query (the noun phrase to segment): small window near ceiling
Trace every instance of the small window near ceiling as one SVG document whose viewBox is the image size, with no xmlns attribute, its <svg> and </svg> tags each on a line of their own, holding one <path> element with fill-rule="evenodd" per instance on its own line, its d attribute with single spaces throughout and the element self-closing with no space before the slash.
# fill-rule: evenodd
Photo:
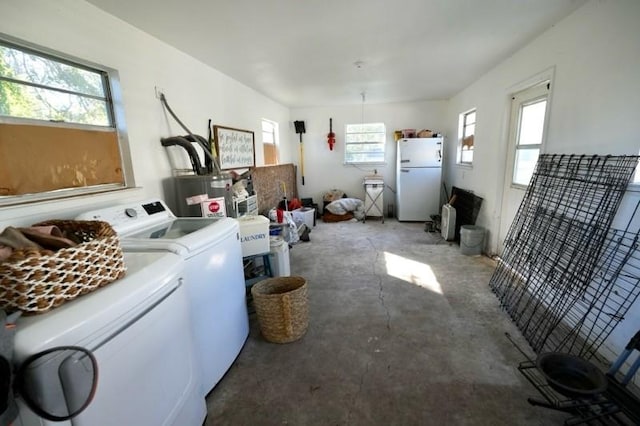
<svg viewBox="0 0 640 426">
<path fill-rule="evenodd" d="M 472 165 L 473 161 L 475 128 L 476 124 L 476 110 L 473 109 L 459 115 L 459 130 L 458 134 L 460 135 L 458 153 L 458 163 L 465 165 Z"/>
<path fill-rule="evenodd" d="M 262 119 L 262 136 L 264 156 L 264 161 L 265 165 L 274 165 L 278 164 L 278 123 L 266 119 Z"/>
<path fill-rule="evenodd" d="M 527 186 L 533 175 L 543 143 L 549 88 L 549 83 L 530 88 L 513 96 L 512 103 L 512 120 L 515 120 L 512 129 L 515 145 L 514 165 L 512 183 L 517 186 Z"/>
<path fill-rule="evenodd" d="M 0 205 L 9 205 L 121 189 L 134 185 L 123 119 L 115 119 L 123 116 L 117 71 L 24 42 L 3 37 L 0 41 L 0 150 L 3 154 L 0 158 Z"/>
<path fill-rule="evenodd" d="M 345 127 L 345 164 L 383 164 L 385 160 L 386 129 L 384 123 L 365 123 L 363 124 L 347 124 Z"/>
</svg>

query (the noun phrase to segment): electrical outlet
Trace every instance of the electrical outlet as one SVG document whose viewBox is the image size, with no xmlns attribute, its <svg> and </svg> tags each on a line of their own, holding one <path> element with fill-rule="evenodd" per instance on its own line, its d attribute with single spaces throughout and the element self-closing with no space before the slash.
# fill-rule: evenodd
<svg viewBox="0 0 640 426">
<path fill-rule="evenodd" d="M 158 86 L 155 86 L 155 94 L 157 99 L 160 99 L 162 94 L 166 93 L 165 92 L 163 88 Z"/>
</svg>

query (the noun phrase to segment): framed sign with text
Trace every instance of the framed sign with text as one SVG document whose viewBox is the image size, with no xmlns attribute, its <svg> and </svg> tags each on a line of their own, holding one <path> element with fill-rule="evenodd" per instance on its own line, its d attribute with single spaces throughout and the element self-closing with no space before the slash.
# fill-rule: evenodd
<svg viewBox="0 0 640 426">
<path fill-rule="evenodd" d="M 221 126 L 213 125 L 213 131 L 215 148 L 219 159 L 221 170 L 228 170 L 255 167 L 255 149 L 254 132 L 250 131 Z"/>
</svg>

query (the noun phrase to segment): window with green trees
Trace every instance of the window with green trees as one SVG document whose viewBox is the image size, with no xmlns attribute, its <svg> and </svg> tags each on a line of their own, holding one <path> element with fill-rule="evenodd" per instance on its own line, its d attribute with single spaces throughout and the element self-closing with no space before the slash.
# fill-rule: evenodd
<svg viewBox="0 0 640 426">
<path fill-rule="evenodd" d="M 112 126 L 113 122 L 107 87 L 107 76 L 105 72 L 55 59 L 20 48 L 5 44 L 0 44 L 0 114 L 6 116 L 58 122 L 73 123 L 101 126 Z"/>
<path fill-rule="evenodd" d="M 0 206 L 80 195 L 86 193 L 102 192 L 134 186 L 125 125 L 122 119 L 115 118 L 124 116 L 116 71 L 112 69 L 31 44 L 0 34 L 0 153 Z"/>
</svg>

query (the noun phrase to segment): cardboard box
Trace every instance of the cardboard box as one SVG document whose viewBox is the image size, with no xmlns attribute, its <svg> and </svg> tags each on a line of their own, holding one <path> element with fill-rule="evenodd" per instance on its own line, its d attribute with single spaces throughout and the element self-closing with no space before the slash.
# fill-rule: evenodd
<svg viewBox="0 0 640 426">
<path fill-rule="evenodd" d="M 240 238 L 243 257 L 251 256 L 257 254 L 268 253 L 270 250 L 269 225 L 269 219 L 260 215 L 255 216 L 245 216 L 237 219 L 239 223 L 240 231 Z"/>
<path fill-rule="evenodd" d="M 299 226 L 303 223 L 310 229 L 315 226 L 315 209 L 306 207 L 303 207 L 298 209 L 292 210 L 293 219 L 295 223 Z"/>
</svg>

